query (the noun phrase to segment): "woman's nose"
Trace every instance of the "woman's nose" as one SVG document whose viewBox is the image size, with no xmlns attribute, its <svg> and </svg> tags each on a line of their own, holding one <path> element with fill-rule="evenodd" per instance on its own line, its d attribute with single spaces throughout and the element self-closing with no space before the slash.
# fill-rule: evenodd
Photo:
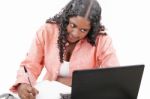
<svg viewBox="0 0 150 99">
<path fill-rule="evenodd" d="M 80 37 L 79 36 L 79 32 L 78 29 L 74 29 L 72 32 L 72 36 L 76 38 Z"/>
</svg>

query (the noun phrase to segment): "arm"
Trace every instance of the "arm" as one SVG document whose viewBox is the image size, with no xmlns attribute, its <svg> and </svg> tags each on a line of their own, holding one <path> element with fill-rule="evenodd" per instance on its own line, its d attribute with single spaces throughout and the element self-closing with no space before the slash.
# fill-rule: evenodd
<svg viewBox="0 0 150 99">
<path fill-rule="evenodd" d="M 72 77 L 60 77 L 60 75 L 57 79 L 57 81 L 64 84 L 68 86 L 72 86 Z"/>
<path fill-rule="evenodd" d="M 42 28 L 40 28 L 37 32 L 29 51 L 24 60 L 21 62 L 20 67 L 17 73 L 17 78 L 16 82 L 10 89 L 10 91 L 15 92 L 17 92 L 17 88 L 19 83 L 24 83 L 29 84 L 28 80 L 26 76 L 26 74 L 23 68 L 23 65 L 25 65 L 28 71 L 29 76 L 32 84 L 34 85 L 43 67 L 44 55 L 44 41 L 43 37 L 44 29 Z"/>
</svg>

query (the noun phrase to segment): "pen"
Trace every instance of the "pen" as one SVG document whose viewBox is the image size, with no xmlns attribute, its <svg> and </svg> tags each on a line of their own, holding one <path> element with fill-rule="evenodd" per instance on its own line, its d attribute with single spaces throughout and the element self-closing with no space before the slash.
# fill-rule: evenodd
<svg viewBox="0 0 150 99">
<path fill-rule="evenodd" d="M 29 82 L 31 86 L 32 88 L 32 86 L 29 76 L 28 72 L 25 66 L 24 65 L 24 70 L 27 76 Z"/>
</svg>

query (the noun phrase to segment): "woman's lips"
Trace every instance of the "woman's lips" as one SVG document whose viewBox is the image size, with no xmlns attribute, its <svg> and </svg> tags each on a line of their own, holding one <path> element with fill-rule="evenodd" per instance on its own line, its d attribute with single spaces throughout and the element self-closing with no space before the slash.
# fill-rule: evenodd
<svg viewBox="0 0 150 99">
<path fill-rule="evenodd" d="M 72 35 L 68 35 L 69 40 L 70 42 L 74 42 L 78 41 L 78 38 L 73 37 Z"/>
</svg>

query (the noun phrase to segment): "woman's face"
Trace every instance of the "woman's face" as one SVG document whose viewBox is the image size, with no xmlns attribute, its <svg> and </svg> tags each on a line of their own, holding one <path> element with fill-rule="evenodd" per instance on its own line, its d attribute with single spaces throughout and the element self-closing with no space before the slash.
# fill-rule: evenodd
<svg viewBox="0 0 150 99">
<path fill-rule="evenodd" d="M 72 17 L 69 19 L 69 23 L 67 27 L 67 31 L 68 33 L 67 38 L 68 42 L 73 43 L 74 43 L 86 37 L 91 28 L 90 21 L 89 20 L 85 18 L 80 16 L 75 16 L 77 17 Z"/>
</svg>

